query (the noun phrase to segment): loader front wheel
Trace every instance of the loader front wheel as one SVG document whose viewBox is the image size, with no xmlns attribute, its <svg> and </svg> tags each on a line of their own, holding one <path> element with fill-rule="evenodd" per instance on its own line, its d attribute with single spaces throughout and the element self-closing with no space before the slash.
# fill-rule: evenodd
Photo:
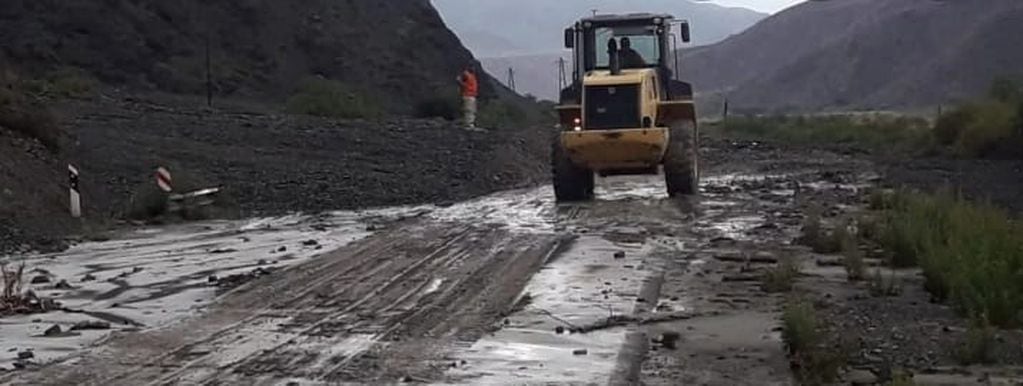
<svg viewBox="0 0 1023 386">
<path fill-rule="evenodd" d="M 553 182 L 556 200 L 560 202 L 582 201 L 592 199 L 594 190 L 594 173 L 590 170 L 581 167 L 577 165 L 569 158 L 567 153 L 561 143 L 560 139 L 556 139 L 552 146 L 552 162 Z"/>
<path fill-rule="evenodd" d="M 680 120 L 669 125 L 669 141 L 663 167 L 666 186 L 669 196 L 674 197 L 682 195 L 694 195 L 699 193 L 698 135 L 695 122 L 688 120 Z"/>
</svg>

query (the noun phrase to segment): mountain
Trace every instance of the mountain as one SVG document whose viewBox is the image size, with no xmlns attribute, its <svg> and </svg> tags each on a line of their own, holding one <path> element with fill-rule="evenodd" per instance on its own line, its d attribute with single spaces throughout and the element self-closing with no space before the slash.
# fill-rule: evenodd
<svg viewBox="0 0 1023 386">
<path fill-rule="evenodd" d="M 690 21 L 695 44 L 707 44 L 715 42 L 742 31 L 768 15 L 742 8 L 733 8 L 687 0 L 649 0 L 641 1 L 619 0 L 526 0 L 510 1 L 488 0 L 432 0 L 445 21 L 459 37 L 480 59 L 486 71 L 505 82 L 509 68 L 515 68 L 517 91 L 546 99 L 554 99 L 557 94 L 557 62 L 559 57 L 566 55 L 563 49 L 562 30 L 575 21 L 590 14 L 595 9 L 602 13 L 653 12 L 671 14 Z"/>
<path fill-rule="evenodd" d="M 843 0 L 807 2 L 773 15 L 742 33 L 713 45 L 686 50 L 683 56 L 683 68 L 704 100 L 726 94 L 733 109 L 752 111 L 802 111 L 826 109 L 890 109 L 931 106 L 975 97 L 984 92 L 995 77 L 1023 75 L 1023 5 L 1023 1 L 1013 0 Z"/>
<path fill-rule="evenodd" d="M 154 0 L 5 0 L 0 10 L 0 59 L 26 72 L 42 72 L 67 67 L 80 68 L 106 83 L 179 93 L 203 93 L 205 88 L 205 49 L 208 36 L 215 84 L 219 94 L 284 98 L 304 78 L 317 75 L 341 81 L 398 109 L 422 98 L 425 90 L 456 87 L 453 80 L 461 68 L 474 61 L 471 51 L 465 49 L 427 0 L 380 1 L 370 0 L 311 0 L 296 2 L 269 0 L 223 1 L 182 0 L 173 2 Z M 485 94 L 490 85 L 482 85 Z"/>
<path fill-rule="evenodd" d="M 511 1 L 489 0 L 432 0 L 447 23 L 478 57 L 496 57 L 556 53 L 562 50 L 561 31 L 579 18 L 587 16 L 595 9 L 602 13 L 652 12 L 672 14 L 691 21 L 694 39 L 697 44 L 713 43 L 743 30 L 767 15 L 743 8 L 732 8 L 686 0 L 646 0 L 642 1 L 620 0 L 523 0 Z"/>
</svg>

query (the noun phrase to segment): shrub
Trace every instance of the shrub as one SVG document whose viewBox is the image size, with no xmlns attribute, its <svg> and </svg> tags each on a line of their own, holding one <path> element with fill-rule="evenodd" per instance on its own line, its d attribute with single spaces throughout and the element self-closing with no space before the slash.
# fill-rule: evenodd
<svg viewBox="0 0 1023 386">
<path fill-rule="evenodd" d="M 489 128 L 510 127 L 516 127 L 526 124 L 529 118 L 528 114 L 526 110 L 512 102 L 499 100 L 491 100 L 482 104 L 479 111 L 478 121 L 480 126 Z"/>
<path fill-rule="evenodd" d="M 297 91 L 287 100 L 287 112 L 294 114 L 301 114 L 344 119 L 372 118 L 379 117 L 383 112 L 382 108 L 365 95 L 340 82 L 323 78 L 312 78 L 302 81 Z"/>
<path fill-rule="evenodd" d="M 846 271 L 848 280 L 853 281 L 860 281 L 865 279 L 865 266 L 864 257 L 858 246 L 856 239 L 850 236 L 846 236 L 842 242 L 843 256 L 843 265 Z"/>
<path fill-rule="evenodd" d="M 906 204 L 886 212 L 881 245 L 892 252 L 895 266 L 918 264 L 923 270 L 926 288 L 936 299 L 949 301 L 963 314 L 973 317 L 984 317 L 995 325 L 1013 327 L 1023 325 L 1023 229 L 1003 211 L 986 204 L 974 204 L 947 194 L 929 195 L 901 193 L 906 197 L 899 199 Z"/>
<path fill-rule="evenodd" d="M 723 132 L 753 139 L 770 139 L 799 144 L 839 144 L 854 145 L 873 150 L 886 150 L 896 148 L 912 148 L 919 147 L 929 141 L 930 126 L 924 119 L 896 116 L 883 115 L 861 116 L 836 115 L 832 116 L 798 116 L 738 117 L 730 118 L 722 127 Z"/>
<path fill-rule="evenodd" d="M 990 364 L 995 362 L 994 351 L 996 332 L 987 322 L 985 319 L 981 318 L 973 321 L 961 343 L 954 351 L 956 359 L 963 365 L 986 364 Z"/>
<path fill-rule="evenodd" d="M 778 265 L 766 271 L 762 279 L 762 287 L 765 292 L 787 292 L 793 289 L 796 279 L 800 276 L 801 270 L 796 260 L 790 256 L 785 256 Z"/>
<path fill-rule="evenodd" d="M 63 133 L 54 114 L 38 100 L 31 97 L 26 89 L 25 82 L 12 73 L 4 70 L 0 75 L 0 126 L 37 140 L 53 152 L 59 150 Z"/>
<path fill-rule="evenodd" d="M 803 301 L 796 300 L 787 302 L 782 317 L 782 339 L 795 371 L 798 378 L 803 384 L 829 384 L 837 379 L 839 371 L 845 364 L 844 349 L 827 348 L 822 345 L 824 338 L 819 329 L 819 323 L 816 316 L 816 312 L 811 305 Z"/>
<path fill-rule="evenodd" d="M 415 117 L 420 118 L 442 118 L 451 121 L 458 119 L 462 115 L 460 98 L 454 95 L 449 96 L 445 95 L 438 95 L 431 98 L 425 99 L 416 104 L 413 112 Z"/>
</svg>

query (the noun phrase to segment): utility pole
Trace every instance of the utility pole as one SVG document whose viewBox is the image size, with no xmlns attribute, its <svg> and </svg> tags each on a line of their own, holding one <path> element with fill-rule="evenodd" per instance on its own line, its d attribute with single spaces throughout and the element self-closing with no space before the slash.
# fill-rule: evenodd
<svg viewBox="0 0 1023 386">
<path fill-rule="evenodd" d="M 513 92 L 517 92 L 516 88 L 515 77 L 514 68 L 510 67 L 508 69 L 508 78 L 507 82 L 508 86 Z"/>
<path fill-rule="evenodd" d="M 721 122 L 724 122 L 728 120 L 728 98 L 726 95 L 724 98 L 724 109 L 721 113 Z"/>
<path fill-rule="evenodd" d="M 596 16 L 598 12 L 598 10 L 596 9 L 591 9 L 592 16 Z"/>
</svg>

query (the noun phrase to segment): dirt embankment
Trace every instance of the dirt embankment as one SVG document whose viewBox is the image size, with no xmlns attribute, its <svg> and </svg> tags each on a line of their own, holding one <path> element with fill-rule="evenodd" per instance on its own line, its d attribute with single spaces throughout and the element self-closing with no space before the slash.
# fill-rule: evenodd
<svg viewBox="0 0 1023 386">
<path fill-rule="evenodd" d="M 190 103 L 123 98 L 75 102 L 63 108 L 75 143 L 58 156 L 48 152 L 30 140 L 5 132 L 0 137 L 0 168 L 5 199 L 2 204 L 4 228 L 0 251 L 58 244 L 61 236 L 80 228 L 66 213 L 66 163 L 73 163 L 80 170 L 85 213 L 90 221 L 120 218 L 130 210 L 132 201 L 155 189 L 154 170 L 160 166 L 168 168 L 175 180 L 193 187 L 222 186 L 230 202 L 243 215 L 277 214 L 298 211 L 310 212 L 408 204 L 453 202 L 497 190 L 537 183 L 546 179 L 547 134 L 544 128 L 495 129 L 489 132 L 466 131 L 451 121 L 395 118 L 383 121 L 335 120 L 260 112 L 267 109 L 230 107 L 214 110 L 197 109 Z"/>
</svg>

